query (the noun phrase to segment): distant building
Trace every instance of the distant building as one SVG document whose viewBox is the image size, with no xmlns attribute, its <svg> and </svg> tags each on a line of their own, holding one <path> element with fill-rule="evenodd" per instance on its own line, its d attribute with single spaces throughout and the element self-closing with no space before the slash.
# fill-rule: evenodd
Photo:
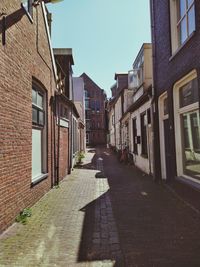
<svg viewBox="0 0 200 267">
<path fill-rule="evenodd" d="M 86 137 L 85 118 L 85 99 L 84 82 L 82 77 L 74 77 L 73 80 L 73 95 L 74 103 L 78 112 L 80 117 L 78 121 L 78 125 L 79 137 L 78 143 L 79 151 L 85 151 L 86 147 Z"/>
<path fill-rule="evenodd" d="M 84 73 L 80 76 L 82 77 L 84 81 L 85 97 L 85 109 L 86 131 L 86 144 L 88 145 L 92 145 L 105 144 L 106 142 L 106 131 L 105 110 L 106 95 L 104 91 L 104 90 L 99 87 L 87 74 Z"/>
<path fill-rule="evenodd" d="M 76 160 L 76 155 L 79 150 L 79 120 L 80 116 L 73 101 L 74 97 L 73 86 L 73 80 L 72 76 L 73 72 L 72 69 L 72 65 L 74 65 L 74 62 L 71 48 L 53 48 L 57 69 L 58 81 L 60 88 L 56 94 L 56 120 L 57 130 L 55 135 L 56 137 L 57 148 L 56 152 L 57 170 L 57 175 L 58 179 L 62 179 L 70 172 L 74 165 Z"/>
<path fill-rule="evenodd" d="M 109 122 L 109 145 L 118 152 L 119 158 L 123 158 L 125 152 L 128 156 L 126 155 L 133 164 L 146 173 L 151 174 L 153 173 L 153 142 L 152 119 L 152 107 L 151 103 L 152 99 L 152 45 L 144 42 L 136 58 L 133 63 L 132 70 L 126 73 L 116 73 L 115 76 L 116 83 L 111 87 L 112 97 L 107 105 Z"/>
</svg>

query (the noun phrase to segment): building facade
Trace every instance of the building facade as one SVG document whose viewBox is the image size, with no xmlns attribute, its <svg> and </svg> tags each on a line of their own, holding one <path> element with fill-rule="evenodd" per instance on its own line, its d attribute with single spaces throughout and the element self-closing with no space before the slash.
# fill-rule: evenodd
<svg viewBox="0 0 200 267">
<path fill-rule="evenodd" d="M 155 119 L 159 122 L 155 124 L 155 139 L 160 142 L 155 142 L 155 152 L 156 154 L 155 163 L 157 167 L 156 173 L 157 179 L 161 178 L 167 181 L 172 181 L 176 177 L 180 180 L 194 186 L 199 187 L 200 183 L 200 131 L 199 108 L 200 60 L 199 62 L 200 46 L 200 2 L 195 0 L 187 1 L 172 1 L 174 0 L 167 1 L 151 0 L 151 7 L 152 35 L 153 46 L 155 102 Z"/>
<path fill-rule="evenodd" d="M 109 143 L 112 148 L 113 146 L 118 153 L 119 151 L 119 158 L 123 161 L 124 158 L 146 173 L 149 174 L 153 174 L 154 163 L 153 150 L 153 133 L 152 102 L 152 46 L 148 43 L 144 43 L 141 48 L 136 58 L 133 63 L 132 68 L 128 73 L 116 73 L 115 75 L 116 83 L 111 87 L 112 97 L 108 105 L 109 115 Z"/>
<path fill-rule="evenodd" d="M 74 77 L 73 80 L 73 93 L 74 103 L 78 112 L 79 116 L 80 116 L 79 121 L 79 127 L 78 125 L 79 133 L 79 138 L 78 143 L 79 151 L 83 151 L 84 152 L 86 148 L 86 138 L 85 119 L 85 98 L 84 83 L 83 78 L 79 77 Z"/>
<path fill-rule="evenodd" d="M 25 1 L 1 1 L 0 6 L 4 12 L 0 14 L 0 90 L 1 94 L 0 105 L 0 179 L 1 183 L 0 190 L 0 233 L 13 223 L 19 213 L 24 209 L 33 205 L 47 192 L 61 181 L 72 169 L 77 160 L 78 152 L 84 149 L 84 109 L 83 104 L 84 91 L 82 87 L 82 110 L 78 112 L 79 107 L 75 105 L 72 77 L 72 67 L 73 63 L 72 49 L 52 49 L 49 29 L 51 17 L 45 4 L 50 1 L 35 2 L 29 0 Z"/>
<path fill-rule="evenodd" d="M 133 161 L 135 165 L 143 171 L 148 174 L 153 174 L 153 140 L 152 117 L 151 113 L 152 91 L 152 48 L 151 44 L 144 43 L 142 46 L 133 64 L 133 68 L 129 73 L 129 88 L 133 88 L 133 103 L 128 110 L 128 113 L 130 113 L 130 135 L 130 151 L 133 157 Z"/>
<path fill-rule="evenodd" d="M 80 77 L 84 79 L 85 97 L 85 109 L 86 131 L 86 144 L 89 145 L 95 145 L 106 144 L 106 128 L 105 111 L 106 95 L 103 89 L 100 88 L 87 74 L 83 73 Z"/>
<path fill-rule="evenodd" d="M 52 99 L 56 85 L 56 72 L 54 66 L 54 60 L 50 43 L 48 24 L 46 14 L 46 9 L 44 3 L 35 7 L 21 4 L 21 1 L 10 1 L 2 0 L 0 4 L 1 10 L 3 9 L 5 15 L 0 14 L 0 90 L 1 94 L 0 103 L 0 179 L 1 183 L 0 190 L 0 232 L 7 228 L 13 221 L 18 213 L 26 207 L 32 205 L 48 191 L 55 184 L 54 169 L 53 171 L 54 161 L 52 150 L 54 143 L 54 138 L 52 134 L 53 120 L 53 112 Z"/>
</svg>

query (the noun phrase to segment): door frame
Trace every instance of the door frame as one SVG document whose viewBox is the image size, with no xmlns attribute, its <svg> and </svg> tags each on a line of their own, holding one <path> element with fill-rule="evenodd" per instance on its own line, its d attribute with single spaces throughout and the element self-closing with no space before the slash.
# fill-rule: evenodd
<svg viewBox="0 0 200 267">
<path fill-rule="evenodd" d="M 167 99 L 168 95 L 167 96 L 167 91 L 160 96 L 158 100 L 159 114 L 159 125 L 160 143 L 160 149 L 161 167 L 161 173 L 162 179 L 166 180 L 167 179 L 166 162 L 165 145 L 165 136 L 164 125 L 164 121 L 167 119 L 169 119 L 169 114 L 164 114 L 164 100 Z"/>
</svg>

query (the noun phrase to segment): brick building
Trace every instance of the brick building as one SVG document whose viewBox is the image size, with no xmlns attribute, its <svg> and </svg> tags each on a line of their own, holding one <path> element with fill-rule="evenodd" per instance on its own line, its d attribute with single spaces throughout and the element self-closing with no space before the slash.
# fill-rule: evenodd
<svg viewBox="0 0 200 267">
<path fill-rule="evenodd" d="M 86 144 L 88 145 L 92 145 L 105 144 L 106 142 L 106 132 L 105 111 L 105 107 L 106 95 L 103 89 L 102 89 L 86 74 L 84 73 L 80 76 L 82 77 L 84 81 L 85 95 L 85 108 L 86 130 Z"/>
<path fill-rule="evenodd" d="M 0 5 L 0 47 L 0 90 L 1 94 L 0 103 L 0 179 L 1 183 L 0 190 L 0 232 L 10 225 L 18 213 L 24 208 L 33 204 L 51 188 L 55 183 L 53 170 L 54 162 L 52 151 L 54 144 L 52 105 L 52 99 L 56 85 L 56 73 L 53 65 L 54 61 L 50 44 L 48 25 L 44 3 L 37 6 L 27 5 L 30 1 L 25 1 L 23 6 L 19 0 L 8 1 L 6 0 L 1 0 Z"/>
<path fill-rule="evenodd" d="M 155 153 L 156 179 L 161 178 L 170 181 L 177 177 L 177 179 L 194 186 L 200 187 L 200 130 L 199 107 L 200 62 L 200 2 L 197 0 L 186 1 L 162 0 L 164 1 L 155 0 L 151 0 L 152 42 L 153 40 L 153 58 L 155 101 L 155 123 L 154 136 L 155 142 Z"/>
<path fill-rule="evenodd" d="M 55 102 L 56 123 L 55 121 L 56 127 L 56 177 L 60 180 L 64 178 L 67 174 L 71 172 L 74 162 L 75 155 L 78 150 L 78 130 L 75 124 L 79 125 L 77 121 L 79 117 L 76 107 L 73 102 L 73 90 L 72 73 L 73 75 L 72 67 L 74 64 L 74 62 L 71 48 L 53 48 L 57 70 L 58 82 L 60 89 L 56 93 Z"/>
</svg>

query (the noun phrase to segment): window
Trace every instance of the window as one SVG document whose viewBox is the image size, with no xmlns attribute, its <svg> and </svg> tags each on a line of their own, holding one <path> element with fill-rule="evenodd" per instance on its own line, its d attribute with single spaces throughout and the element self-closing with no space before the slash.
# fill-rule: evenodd
<svg viewBox="0 0 200 267">
<path fill-rule="evenodd" d="M 45 118 L 46 110 L 45 112 L 46 107 L 45 100 L 46 97 L 44 91 L 40 90 L 37 86 L 33 86 L 32 91 L 32 182 L 34 182 L 41 179 L 47 171 L 47 159 L 46 155 L 47 155 L 46 151 L 47 147 L 47 138 L 46 131 Z"/>
<path fill-rule="evenodd" d="M 181 87 L 179 92 L 180 102 L 180 108 L 181 108 L 194 103 L 198 101 L 198 88 L 197 79 L 194 79 L 185 85 Z"/>
<path fill-rule="evenodd" d="M 184 42 L 190 35 L 195 29 L 195 17 L 194 4 L 194 0 L 178 0 L 177 3 L 177 25 L 178 37 L 179 45 L 183 44 Z"/>
<path fill-rule="evenodd" d="M 176 144 L 177 166 L 177 171 L 179 176 L 186 175 L 186 177 L 190 177 L 195 178 L 200 180 L 200 122 L 198 94 L 198 82 L 196 76 L 196 72 L 193 71 L 192 73 L 188 75 L 179 82 L 178 85 L 175 85 L 174 94 L 174 112 L 175 120 Z M 182 155 L 182 157 L 179 156 Z"/>
<path fill-rule="evenodd" d="M 137 130 L 136 119 L 135 117 L 132 121 L 133 133 L 133 152 L 136 154 L 138 154 L 137 141 Z"/>
<path fill-rule="evenodd" d="M 22 4 L 22 5 L 28 14 L 32 17 L 33 13 L 33 7 L 32 3 L 33 5 L 33 0 L 21 0 Z"/>
<path fill-rule="evenodd" d="M 68 121 L 69 117 L 69 112 L 67 107 L 66 107 L 62 104 L 60 104 L 60 117 L 63 119 L 67 119 Z"/>
<path fill-rule="evenodd" d="M 89 144 L 89 133 L 86 133 L 86 144 Z"/>
<path fill-rule="evenodd" d="M 85 91 L 85 98 L 89 98 L 90 96 L 89 92 L 86 90 Z"/>
<path fill-rule="evenodd" d="M 89 120 L 91 116 L 90 117 L 90 113 L 87 109 L 85 112 L 85 119 L 88 120 Z"/>
<path fill-rule="evenodd" d="M 100 110 L 100 101 L 98 100 L 96 100 L 96 111 L 99 112 Z"/>
<path fill-rule="evenodd" d="M 88 104 L 90 104 L 88 99 L 86 99 L 85 102 L 85 108 L 86 110 L 91 109 L 89 107 L 90 105 Z"/>
<path fill-rule="evenodd" d="M 86 121 L 86 131 L 88 131 L 92 128 L 91 127 L 90 121 Z"/>
<path fill-rule="evenodd" d="M 171 26 L 172 46 L 172 52 L 175 52 L 177 48 L 181 46 L 195 30 L 195 7 L 194 0 L 170 0 L 170 6 Z"/>
<path fill-rule="evenodd" d="M 92 100 L 90 101 L 91 105 L 91 109 L 94 110 L 95 110 L 95 100 Z"/>
<path fill-rule="evenodd" d="M 32 120 L 33 124 L 40 126 L 44 126 L 45 121 L 44 112 L 44 98 L 42 94 L 34 89 L 32 89 Z"/>
<path fill-rule="evenodd" d="M 72 125 L 73 129 L 72 127 L 73 133 L 73 154 L 75 154 L 78 150 L 78 126 L 77 122 L 75 118 L 73 118 Z"/>
<path fill-rule="evenodd" d="M 142 145 L 141 143 L 142 147 L 142 155 L 147 156 L 148 156 L 147 149 L 147 136 L 146 121 L 146 113 L 143 113 L 141 116 L 141 139 Z"/>
</svg>

